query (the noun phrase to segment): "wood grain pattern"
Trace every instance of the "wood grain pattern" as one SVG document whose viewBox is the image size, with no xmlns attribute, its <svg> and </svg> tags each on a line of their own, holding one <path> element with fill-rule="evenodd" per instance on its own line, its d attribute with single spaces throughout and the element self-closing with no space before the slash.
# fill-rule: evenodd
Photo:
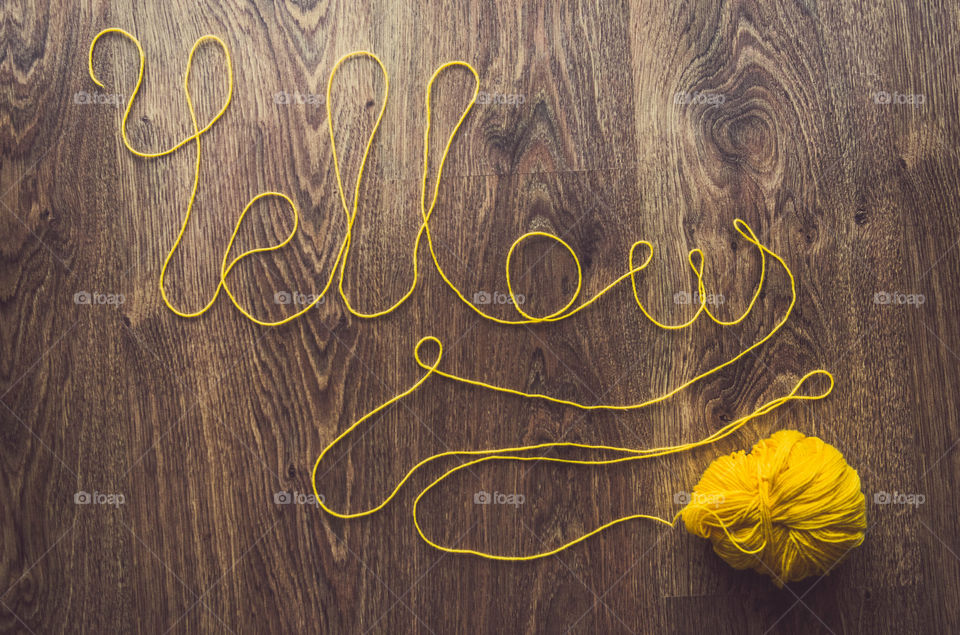
<svg viewBox="0 0 960 635">
<path fill-rule="evenodd" d="M 955 273 L 960 269 L 960 100 L 960 13 L 955 2 L 659 1 L 624 2 L 176 2 L 8 0 L 0 5 L 0 619 L 3 632 L 645 633 L 650 632 L 864 633 L 945 632 L 960 621 L 960 532 L 958 528 L 960 347 Z M 725 359 L 768 330 L 786 306 L 789 290 L 783 273 L 772 274 L 758 311 L 740 327 L 663 333 L 643 319 L 623 286 L 591 310 L 558 324 L 511 328 L 480 321 L 453 297 L 421 251 L 422 282 L 411 300 L 385 319 L 358 320 L 334 297 L 297 322 L 270 330 L 249 323 L 223 297 L 206 317 L 184 321 L 163 308 L 156 287 L 159 268 L 180 224 L 191 184 L 193 149 L 146 162 L 126 153 L 117 134 L 122 106 L 78 100 L 77 94 L 130 95 L 137 70 L 134 48 L 118 38 L 103 40 L 95 60 L 107 91 L 97 91 L 86 75 L 86 50 L 93 35 L 111 25 L 136 33 L 147 51 L 146 80 L 128 127 L 137 148 L 165 148 L 191 131 L 181 85 L 187 53 L 197 36 L 214 32 L 231 46 L 237 82 L 232 109 L 203 140 L 202 181 L 194 218 L 167 277 L 172 300 L 183 307 L 201 307 L 216 284 L 221 253 L 244 203 L 261 190 L 284 191 L 300 204 L 304 220 L 292 245 L 239 266 L 232 285 L 257 315 L 277 319 L 290 309 L 272 301 L 276 292 L 315 294 L 329 275 L 346 224 L 336 194 L 325 114 L 326 75 L 338 57 L 356 48 L 375 51 L 392 74 L 388 109 L 368 166 L 345 286 L 362 311 L 386 307 L 405 291 L 413 274 L 409 247 L 418 227 L 425 82 L 440 63 L 459 58 L 476 66 L 485 92 L 523 96 L 522 103 L 477 105 L 448 160 L 431 228 L 444 269 L 465 292 L 506 292 L 502 263 L 515 236 L 535 228 L 564 236 L 582 260 L 586 298 L 624 271 L 631 242 L 646 237 L 658 250 L 639 292 L 654 314 L 673 320 L 690 313 L 673 296 L 692 287 L 685 253 L 697 246 L 707 252 L 707 283 L 724 294 L 721 316 L 740 315 L 759 273 L 759 261 L 731 229 L 742 216 L 795 269 L 799 300 L 790 323 L 766 347 L 666 403 L 633 414 L 589 413 L 487 393 L 439 379 L 374 420 L 332 457 L 320 482 L 326 501 L 354 509 L 377 502 L 414 462 L 438 451 L 563 440 L 642 446 L 699 438 L 780 394 L 813 367 L 832 370 L 838 383 L 829 400 L 786 407 L 713 447 L 640 465 L 604 467 L 481 465 L 446 482 L 422 502 L 425 531 L 448 544 L 515 553 L 545 550 L 622 514 L 670 514 L 712 459 L 788 426 L 834 443 L 860 472 L 868 499 L 868 541 L 828 577 L 778 590 L 762 577 L 729 569 L 702 540 L 650 524 L 626 524 L 547 560 L 515 565 L 444 555 L 421 543 L 409 518 L 414 495 L 453 462 L 425 469 L 380 515 L 345 523 L 308 505 L 274 503 L 276 492 L 309 493 L 313 460 L 338 431 L 419 377 L 412 346 L 427 333 L 445 342 L 443 367 L 470 377 L 587 402 L 631 402 L 657 394 Z M 349 190 L 383 96 L 383 80 L 369 59 L 344 66 L 333 93 L 337 141 Z M 520 249 L 514 271 L 530 312 L 547 313 L 566 302 L 576 282 L 573 260 L 547 240 L 533 240 Z M 472 89 L 466 72 L 450 72 L 437 83 L 431 184 L 443 144 Z M 223 59 L 213 47 L 199 52 L 191 84 L 201 121 L 212 117 L 225 95 Z M 252 210 L 234 252 L 282 239 L 292 223 L 288 209 L 268 201 Z M 471 498 L 478 489 L 525 494 L 523 506 L 476 506 Z M 124 495 L 119 507 L 74 504 L 78 491 Z M 80 292 L 123 294 L 122 305 L 77 305 Z M 923 494 L 920 506 L 874 503 L 882 492 Z M 876 304 L 876 293 L 923 295 L 923 305 Z M 923 104 L 879 103 L 877 93 L 923 96 Z"/>
</svg>

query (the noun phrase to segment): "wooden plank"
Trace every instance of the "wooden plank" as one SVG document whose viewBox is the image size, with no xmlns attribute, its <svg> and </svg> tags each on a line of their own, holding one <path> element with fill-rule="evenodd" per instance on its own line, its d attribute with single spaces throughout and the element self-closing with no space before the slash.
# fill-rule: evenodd
<svg viewBox="0 0 960 635">
<path fill-rule="evenodd" d="M 960 331 L 955 276 L 960 267 L 959 13 L 955 3 L 758 2 L 511 3 L 210 3 L 85 1 L 60 6 L 46 1 L 0 5 L 0 454 L 0 628 L 5 632 L 702 632 L 943 632 L 959 621 L 960 542 L 957 517 Z M 294 323 L 268 329 L 249 322 L 222 296 L 201 319 L 179 319 L 161 303 L 156 279 L 185 214 L 196 154 L 192 143 L 171 156 L 145 161 L 125 151 L 117 129 L 136 76 L 136 51 L 119 37 L 104 38 L 94 55 L 101 91 L 87 77 L 86 50 L 95 33 L 113 25 L 138 35 L 147 54 L 146 79 L 129 121 L 130 142 L 148 152 L 168 147 L 192 132 L 182 87 L 185 60 L 195 38 L 213 32 L 230 46 L 236 82 L 231 109 L 203 139 L 197 206 L 166 277 L 170 300 L 187 311 L 204 306 L 216 287 L 223 252 L 245 203 L 261 191 L 286 192 L 301 210 L 300 231 L 286 249 L 245 260 L 229 278 L 239 301 L 259 318 L 277 320 L 326 284 L 346 229 L 326 124 L 326 76 L 339 57 L 358 48 L 376 52 L 390 73 L 390 101 L 366 168 L 344 286 L 356 309 L 375 312 L 400 298 L 413 280 L 411 249 L 420 221 L 425 84 L 439 64 L 460 58 L 476 66 L 484 93 L 453 143 L 430 226 L 441 267 L 468 299 L 490 293 L 486 311 L 510 319 L 503 265 L 512 241 L 528 230 L 553 232 L 568 242 L 583 266 L 583 300 L 626 271 L 630 245 L 643 238 L 655 245 L 654 260 L 638 279 L 638 294 L 654 315 L 675 322 L 694 310 L 674 295 L 694 289 L 686 253 L 704 249 L 707 287 L 724 296 L 716 311 L 727 320 L 744 311 L 760 271 L 758 255 L 732 229 L 739 216 L 788 262 L 798 280 L 798 303 L 785 329 L 760 350 L 663 404 L 632 413 L 590 412 L 483 391 L 434 376 L 421 390 L 371 420 L 330 457 L 318 483 L 327 503 L 346 511 L 377 505 L 412 464 L 436 452 L 557 441 L 648 447 L 698 439 L 785 392 L 806 372 L 823 366 L 838 379 L 828 400 L 789 405 L 713 446 L 648 462 L 607 467 L 484 464 L 458 473 L 422 499 L 423 531 L 444 544 L 516 555 L 550 549 L 618 516 L 642 512 L 669 516 L 712 460 L 789 427 L 835 444 L 859 471 L 868 501 L 868 540 L 827 577 L 776 589 L 764 576 L 730 570 L 701 539 L 651 523 L 629 523 L 543 561 L 509 564 L 441 553 L 420 541 L 409 515 L 418 492 L 457 462 L 448 458 L 418 473 L 386 509 L 371 518 L 341 521 L 306 503 L 315 457 L 340 431 L 423 375 L 412 356 L 416 341 L 430 334 L 444 342 L 443 370 L 499 385 L 586 402 L 630 403 L 658 395 L 728 358 L 770 330 L 790 300 L 787 277 L 773 265 L 757 313 L 727 330 L 706 323 L 668 334 L 648 323 L 625 284 L 576 317 L 555 324 L 509 327 L 482 321 L 447 288 L 422 245 L 418 289 L 396 312 L 375 320 L 356 318 L 335 294 Z M 352 193 L 364 145 L 384 101 L 384 82 L 371 59 L 346 63 L 335 82 L 332 107 L 345 190 Z M 511 270 L 526 310 L 542 316 L 564 305 L 576 288 L 576 263 L 562 247 L 538 237 L 519 247 Z M 436 82 L 428 187 L 432 188 L 444 144 L 474 87 L 469 73 L 453 68 Z M 226 95 L 223 54 L 207 45 L 197 53 L 190 85 L 200 121 L 210 121 Z M 254 206 L 232 253 L 281 241 L 293 227 L 291 209 L 274 199 Z M 519 505 L 474 505 L 480 490 L 524 496 Z M 894 493 L 924 496 L 920 506 L 877 502 Z M 116 504 L 75 504 L 80 491 Z"/>
</svg>

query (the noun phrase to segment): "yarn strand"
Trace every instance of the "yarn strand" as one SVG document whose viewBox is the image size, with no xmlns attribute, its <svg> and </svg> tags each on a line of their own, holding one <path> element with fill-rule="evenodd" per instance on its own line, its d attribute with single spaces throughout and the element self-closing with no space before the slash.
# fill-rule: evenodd
<svg viewBox="0 0 960 635">
<path fill-rule="evenodd" d="M 134 155 L 147 159 L 170 156 L 192 141 L 196 144 L 193 184 L 180 230 L 161 267 L 159 284 L 163 303 L 176 315 L 186 318 L 200 317 L 213 307 L 222 288 L 236 308 L 247 318 L 260 326 L 280 326 L 299 318 L 323 300 L 334 282 L 347 310 L 356 317 L 368 319 L 389 315 L 412 296 L 419 282 L 419 249 L 425 235 L 432 263 L 444 282 L 464 304 L 482 318 L 505 325 L 522 325 L 561 321 L 592 305 L 618 285 L 630 278 L 637 307 L 655 325 L 663 329 L 678 330 L 693 325 L 702 314 L 720 326 L 737 325 L 749 315 L 758 299 L 763 285 L 766 253 L 747 224 L 737 218 L 735 228 L 761 253 L 761 274 L 748 306 L 741 316 L 731 321 L 724 321 L 716 317 L 707 306 L 704 279 L 705 256 L 699 248 L 688 252 L 688 262 L 697 280 L 698 308 L 692 317 L 678 324 L 665 324 L 653 317 L 639 298 L 635 276 L 649 265 L 653 257 L 653 245 L 645 240 L 634 242 L 628 253 L 628 269 L 589 299 L 574 307 L 583 286 L 582 266 L 574 249 L 558 235 L 541 231 L 527 232 L 518 237 L 508 250 L 505 265 L 505 278 L 514 309 L 519 313 L 521 319 L 504 319 L 488 314 L 468 299 L 445 272 L 435 251 L 429 223 L 437 204 L 444 166 L 460 129 L 476 102 L 480 85 L 479 75 L 470 63 L 460 61 L 448 62 L 437 68 L 428 83 L 425 96 L 427 119 L 424 135 L 423 168 L 421 183 L 421 223 L 412 247 L 413 278 L 407 291 L 391 307 L 371 312 L 361 312 L 353 306 L 344 288 L 346 265 L 353 239 L 353 228 L 359 212 L 359 198 L 366 165 L 376 136 L 386 111 L 389 93 L 389 75 L 378 56 L 368 51 L 357 51 L 340 57 L 328 77 L 326 110 L 337 188 L 346 223 L 346 229 L 327 282 L 313 301 L 287 317 L 274 321 L 266 321 L 255 316 L 238 301 L 227 283 L 227 276 L 239 262 L 255 254 L 276 251 L 291 243 L 299 228 L 299 209 L 286 194 L 273 191 L 260 193 L 251 199 L 240 214 L 221 261 L 220 280 L 209 301 L 196 311 L 182 310 L 174 306 L 167 295 L 164 281 L 168 267 L 186 232 L 199 189 L 201 168 L 201 139 L 223 116 L 232 102 L 234 83 L 232 61 L 227 45 L 216 35 L 204 35 L 196 40 L 188 56 L 183 87 L 194 132 L 165 150 L 146 152 L 134 148 L 127 132 L 127 123 L 144 79 L 146 59 L 144 49 L 137 38 L 123 29 L 108 28 L 95 35 L 89 50 L 88 68 L 91 79 L 101 88 L 106 87 L 96 76 L 93 64 L 94 50 L 100 39 L 107 34 L 118 34 L 134 43 L 139 55 L 138 78 L 121 120 L 120 129 L 124 145 Z M 347 200 L 335 139 L 331 101 L 334 79 L 340 68 L 351 59 L 369 57 L 376 62 L 384 78 L 384 100 L 362 155 L 351 202 Z M 532 237 L 545 237 L 560 243 L 572 257 L 577 268 L 577 283 L 575 293 L 563 307 L 543 317 L 532 316 L 522 309 L 513 288 L 510 266 L 517 247 Z M 447 69 L 466 68 L 476 80 L 473 95 L 447 139 L 438 167 L 429 204 L 427 202 L 430 134 L 432 118 L 432 93 L 435 82 Z M 227 97 L 217 114 L 201 128 L 188 85 L 196 51 L 205 43 L 214 43 L 222 50 L 227 71 Z M 293 214 L 293 228 L 284 240 L 274 245 L 250 249 L 230 260 L 230 253 L 246 214 L 259 201 L 271 197 L 280 199 L 289 205 Z M 648 250 L 642 265 L 635 265 L 635 251 L 642 246 Z"/>
<path fill-rule="evenodd" d="M 561 236 L 545 231 L 529 231 L 517 237 L 508 249 L 505 260 L 505 282 L 518 318 L 507 319 L 488 314 L 469 299 L 443 268 L 435 249 L 430 222 L 437 206 L 444 167 L 458 133 L 476 103 L 481 79 L 471 64 L 461 61 L 446 62 L 436 69 L 426 85 L 419 228 L 411 246 L 413 273 L 407 290 L 385 308 L 363 312 L 353 305 L 344 286 L 354 227 L 359 213 L 361 188 L 369 156 L 386 112 L 389 94 L 389 74 L 377 54 L 358 50 L 340 57 L 331 70 L 326 87 L 326 113 L 337 191 L 345 220 L 345 229 L 336 257 L 321 292 L 311 302 L 290 315 L 274 321 L 259 319 L 236 298 L 228 282 L 229 273 L 245 258 L 282 249 L 292 241 L 299 229 L 300 213 L 294 201 L 282 192 L 268 191 L 257 194 L 243 208 L 221 258 L 218 284 L 207 302 L 194 311 L 176 307 L 166 293 L 165 279 L 168 267 L 185 235 L 200 187 L 202 138 L 225 115 L 233 99 L 234 79 L 231 55 L 225 42 L 215 35 L 203 35 L 191 47 L 182 83 L 193 132 L 166 149 L 151 151 L 138 150 L 129 139 L 127 124 L 145 76 L 146 56 L 139 39 L 121 28 L 107 28 L 96 35 L 89 46 L 88 73 L 95 84 L 104 89 L 94 70 L 94 51 L 102 36 L 117 34 L 134 43 L 139 55 L 138 75 L 118 127 L 125 148 L 139 158 L 153 159 L 172 155 L 190 143 L 195 143 L 194 176 L 181 227 L 160 268 L 158 284 L 162 301 L 171 312 L 183 318 L 199 318 L 212 308 L 223 290 L 239 313 L 260 326 L 280 326 L 299 318 L 323 300 L 334 285 L 348 312 L 359 318 L 372 319 L 393 313 L 414 294 L 420 279 L 419 255 L 424 236 L 433 266 L 456 297 L 482 319 L 509 326 L 559 322 L 592 306 L 617 286 L 629 279 L 637 307 L 654 326 L 668 331 L 691 327 L 703 316 L 722 328 L 740 324 L 752 313 L 765 285 L 768 257 L 782 266 L 790 282 L 790 304 L 769 332 L 727 360 L 683 382 L 663 394 L 630 404 L 589 404 L 538 393 L 527 392 L 467 377 L 440 368 L 443 351 L 442 341 L 431 335 L 421 338 L 413 349 L 414 360 L 425 372 L 416 382 L 353 422 L 321 451 L 311 473 L 312 488 L 324 512 L 342 520 L 368 516 L 386 507 L 419 469 L 447 457 L 474 457 L 449 469 L 422 489 L 414 500 L 412 514 L 415 528 L 422 540 L 439 551 L 477 556 L 493 560 L 526 561 L 554 555 L 619 524 L 634 520 L 647 520 L 674 528 L 680 518 L 699 512 L 697 530 L 707 532 L 705 519 L 710 517 L 732 547 L 744 555 L 762 554 L 770 545 L 766 537 L 755 547 L 759 525 L 735 538 L 729 521 L 708 506 L 691 502 L 670 519 L 648 514 L 634 514 L 617 518 L 553 549 L 526 555 L 507 555 L 442 545 L 426 535 L 416 514 L 420 501 L 430 490 L 461 470 L 489 461 L 540 462 L 587 466 L 619 464 L 681 453 L 719 442 L 751 421 L 795 400 L 819 400 L 829 395 L 835 383 L 832 374 L 820 368 L 801 377 L 790 392 L 769 402 L 701 439 L 662 447 L 636 448 L 566 442 L 553 442 L 479 450 L 451 450 L 426 457 L 412 466 L 382 501 L 367 510 L 340 513 L 327 505 L 317 489 L 318 472 L 325 455 L 361 425 L 421 388 L 432 376 L 526 399 L 541 400 L 583 410 L 633 411 L 663 402 L 695 383 L 724 370 L 771 339 L 789 319 L 797 300 L 796 279 L 784 259 L 761 243 L 751 227 L 741 219 L 734 219 L 734 229 L 759 252 L 761 272 L 746 308 L 740 316 L 725 321 L 709 310 L 704 279 L 706 257 L 699 247 L 688 251 L 687 260 L 696 280 L 698 307 L 691 317 L 672 324 L 655 319 L 640 299 L 636 277 L 653 261 L 654 245 L 645 239 L 634 242 L 627 253 L 627 270 L 590 297 L 578 303 L 583 286 L 583 270 L 576 252 Z M 375 61 L 384 80 L 383 103 L 363 149 L 350 200 L 347 195 L 337 150 L 333 121 L 332 96 L 335 75 L 347 62 L 366 57 Z M 531 238 L 545 238 L 560 244 L 571 255 L 577 270 L 576 288 L 564 306 L 539 317 L 525 311 L 516 297 L 510 268 L 517 248 Z M 432 96 L 435 83 L 448 69 L 465 68 L 474 78 L 474 92 L 446 140 L 437 168 L 432 188 L 428 188 L 432 118 Z M 201 127 L 189 86 L 195 53 L 206 43 L 220 47 L 226 68 L 226 96 L 219 111 Z M 231 259 L 232 249 L 246 215 L 257 202 L 276 197 L 290 206 L 294 227 L 280 243 L 245 250 Z M 604 459 L 566 459 L 527 454 L 557 447 L 623 455 Z M 800 394 L 804 383 L 815 376 L 828 379 L 828 387 L 820 394 Z M 819 535 L 819 544 L 849 544 L 849 535 Z M 432 364 L 421 359 L 421 346 L 431 342 L 439 348 Z M 796 564 L 798 556 L 792 553 L 782 557 L 784 570 Z M 643 246 L 646 254 L 637 265 L 636 251 Z"/>
</svg>

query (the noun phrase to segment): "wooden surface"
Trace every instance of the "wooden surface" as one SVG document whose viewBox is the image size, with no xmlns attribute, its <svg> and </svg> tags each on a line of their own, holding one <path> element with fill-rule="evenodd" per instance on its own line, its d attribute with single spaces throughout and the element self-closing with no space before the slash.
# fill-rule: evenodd
<svg viewBox="0 0 960 635">
<path fill-rule="evenodd" d="M 958 315 L 960 11 L 954 2 L 675 2 L 609 3 L 103 2 L 11 0 L 0 4 L 0 621 L 3 632 L 648 633 L 850 633 L 945 632 L 960 622 Z M 561 234 L 581 257 L 587 298 L 625 270 L 628 246 L 644 237 L 658 249 L 639 291 L 655 315 L 672 321 L 690 315 L 673 294 L 692 289 L 685 253 L 696 246 L 707 252 L 707 284 L 723 293 L 722 317 L 740 315 L 759 272 L 759 260 L 731 228 L 738 215 L 791 264 L 799 280 L 798 306 L 786 328 L 758 352 L 663 404 L 631 414 L 591 413 L 471 389 L 440 379 L 372 421 L 331 462 L 319 484 L 327 502 L 348 510 L 378 502 L 414 462 L 437 451 L 568 440 L 646 447 L 699 438 L 786 391 L 809 369 L 828 368 L 838 380 L 829 399 L 782 408 L 715 446 L 650 463 L 605 467 L 484 465 L 454 477 L 425 498 L 424 530 L 448 544 L 507 553 L 543 551 L 624 513 L 674 514 L 676 493 L 689 490 L 712 459 L 791 426 L 835 444 L 861 473 L 870 527 L 864 544 L 827 577 L 777 590 L 766 577 L 729 569 L 701 538 L 650 523 L 628 522 L 546 561 L 497 563 L 439 553 L 417 537 L 409 515 L 415 494 L 456 462 L 428 467 L 383 511 L 371 518 L 338 522 L 311 506 L 274 504 L 276 492 L 309 493 L 313 460 L 338 431 L 420 377 L 412 345 L 429 333 L 445 342 L 444 369 L 510 387 L 594 403 L 640 401 L 718 363 L 767 330 L 786 307 L 787 281 L 774 267 L 758 311 L 742 325 L 723 330 L 704 322 L 677 334 L 657 330 L 637 311 L 627 284 L 575 318 L 551 326 L 504 327 L 480 321 L 445 288 L 423 249 L 421 284 L 410 300 L 386 318 L 359 321 L 334 297 L 295 323 L 272 329 L 253 325 L 223 298 L 201 319 L 181 320 L 161 305 L 158 271 L 180 225 L 192 180 L 193 146 L 162 159 L 143 161 L 124 150 L 117 131 L 122 105 L 78 103 L 77 93 L 129 95 L 136 77 L 136 49 L 118 37 L 104 40 L 95 57 L 104 92 L 87 78 L 86 49 L 97 31 L 113 25 L 136 33 L 147 51 L 146 80 L 129 125 L 132 144 L 147 151 L 165 148 L 191 131 L 181 85 L 187 53 L 198 36 L 217 33 L 231 48 L 237 80 L 232 108 L 203 140 L 202 182 L 194 217 L 167 278 L 171 299 L 187 309 L 202 306 L 216 286 L 221 255 L 243 204 L 263 189 L 288 193 L 304 211 L 301 231 L 287 249 L 245 262 L 232 278 L 240 299 L 260 316 L 278 318 L 290 309 L 272 302 L 277 291 L 316 292 L 329 274 L 346 225 L 335 191 L 323 96 L 333 61 L 353 49 L 374 50 L 392 74 L 388 110 L 368 167 L 345 286 L 360 310 L 382 309 L 401 295 L 411 280 L 410 244 L 418 228 L 425 83 L 437 65 L 456 58 L 476 65 L 484 91 L 524 96 L 523 103 L 477 105 L 448 161 L 431 227 L 445 270 L 466 293 L 506 291 L 502 264 L 513 238 L 533 228 Z M 372 61 L 345 66 L 334 95 L 336 132 L 346 174 L 353 175 L 384 92 Z M 566 302 L 576 280 L 572 259 L 547 240 L 522 247 L 514 271 L 529 311 L 545 314 Z M 225 96 L 223 58 L 211 46 L 199 52 L 191 83 L 201 121 L 208 121 Z M 450 72 L 435 90 L 434 158 L 472 89 L 466 72 Z M 278 241 L 290 230 L 290 211 L 272 201 L 254 208 L 239 238 L 239 250 Z M 479 489 L 525 494 L 521 507 L 473 505 Z M 74 504 L 80 491 L 123 495 L 123 505 Z M 924 295 L 923 305 L 876 304 L 880 292 Z M 875 504 L 882 492 L 924 495 L 923 505 Z M 82 292 L 124 295 L 120 305 L 75 304 Z M 923 96 L 923 104 L 877 103 L 877 92 Z M 722 95 L 722 104 L 677 103 L 676 94 Z M 276 104 L 277 92 L 305 97 L 306 103 Z"/>
</svg>

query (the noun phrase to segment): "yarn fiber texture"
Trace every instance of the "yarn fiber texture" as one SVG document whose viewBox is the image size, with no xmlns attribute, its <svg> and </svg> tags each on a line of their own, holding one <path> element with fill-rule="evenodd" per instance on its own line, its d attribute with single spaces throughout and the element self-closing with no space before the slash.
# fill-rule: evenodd
<svg viewBox="0 0 960 635">
<path fill-rule="evenodd" d="M 711 540 L 715 552 L 735 569 L 751 569 L 771 577 L 777 586 L 828 573 L 847 553 L 863 542 L 866 525 L 866 504 L 858 473 L 850 467 L 837 449 L 816 437 L 808 437 L 796 430 L 782 430 L 757 443 L 749 454 L 742 451 L 717 458 L 703 474 L 681 516 L 689 533 Z"/>
</svg>

